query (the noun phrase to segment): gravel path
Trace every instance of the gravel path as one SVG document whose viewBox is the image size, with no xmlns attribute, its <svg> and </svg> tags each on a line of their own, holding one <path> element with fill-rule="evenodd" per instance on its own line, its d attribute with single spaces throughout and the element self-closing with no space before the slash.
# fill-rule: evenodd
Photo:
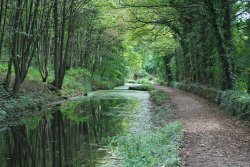
<svg viewBox="0 0 250 167">
<path fill-rule="evenodd" d="M 182 150 L 182 166 L 199 167 L 250 167 L 250 128 L 248 128 L 243 124 L 226 117 L 222 116 L 219 112 L 220 109 L 214 104 L 207 101 L 202 98 L 186 92 L 163 86 L 155 85 L 156 88 L 164 91 L 171 95 L 174 110 L 177 117 L 183 124 L 185 137 Z"/>
</svg>

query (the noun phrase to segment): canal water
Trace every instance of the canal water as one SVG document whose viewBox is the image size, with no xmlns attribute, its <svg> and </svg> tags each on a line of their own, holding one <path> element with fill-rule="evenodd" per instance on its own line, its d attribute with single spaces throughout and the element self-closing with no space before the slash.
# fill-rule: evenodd
<svg viewBox="0 0 250 167">
<path fill-rule="evenodd" d="M 111 142 L 113 137 L 128 133 L 147 133 L 147 129 L 151 127 L 149 108 L 150 110 L 149 93 L 141 91 L 132 91 L 128 90 L 129 84 L 112 90 L 91 92 L 87 97 L 78 98 L 62 104 L 48 107 L 42 111 L 31 112 L 41 114 L 27 114 L 14 122 L 6 121 L 1 120 L 0 131 L 0 167 L 59 167 L 63 166 L 76 167 L 115 166 L 111 156 L 108 147 Z"/>
</svg>

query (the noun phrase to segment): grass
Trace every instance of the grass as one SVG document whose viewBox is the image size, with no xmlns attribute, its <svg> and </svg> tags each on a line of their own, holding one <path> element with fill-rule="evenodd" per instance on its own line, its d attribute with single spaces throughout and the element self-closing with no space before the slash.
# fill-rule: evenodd
<svg viewBox="0 0 250 167">
<path fill-rule="evenodd" d="M 179 150 L 181 141 L 183 137 L 182 130 L 182 126 L 179 122 L 175 122 L 169 124 L 164 127 L 159 129 L 156 131 L 151 131 L 143 136 L 134 134 L 130 134 L 126 136 L 116 137 L 113 142 L 118 146 L 121 155 L 124 160 L 124 166 L 148 167 L 163 166 L 176 167 L 180 165 Z"/>
<path fill-rule="evenodd" d="M 40 110 L 43 104 L 47 103 L 48 102 L 47 97 L 43 96 L 39 93 L 33 92 L 29 92 L 21 91 L 14 97 L 9 96 L 9 93 L 5 91 L 3 87 L 1 85 L 0 87 L 0 95 L 1 93 L 0 100 L 0 124 L 3 126 L 8 125 L 12 125 L 16 123 L 24 116 L 30 113 L 35 114 L 36 114 L 41 111 Z"/>
<path fill-rule="evenodd" d="M 41 112 L 41 108 L 46 104 L 52 102 L 64 100 L 64 97 L 71 97 L 75 96 L 84 95 L 91 91 L 99 89 L 108 89 L 113 88 L 114 85 L 113 80 L 109 80 L 99 76 L 98 74 L 92 77 L 90 73 L 85 69 L 72 69 L 67 71 L 64 81 L 63 89 L 59 90 L 50 84 L 53 80 L 53 72 L 51 69 L 49 78 L 48 83 L 44 83 L 37 68 L 30 67 L 28 74 L 24 82 L 22 84 L 20 90 L 13 98 L 11 92 L 11 85 L 9 90 L 5 90 L 1 84 L 4 78 L 7 68 L 7 64 L 1 64 L 0 67 L 0 124 L 4 124 L 12 122 L 16 122 L 21 117 L 28 113 L 35 114 Z M 13 85 L 13 79 L 11 83 Z"/>
<path fill-rule="evenodd" d="M 155 89 L 150 91 L 151 99 L 156 105 L 161 105 L 165 103 L 168 103 L 169 102 L 171 98 L 170 99 L 170 95 L 169 95 L 163 91 L 157 90 Z"/>
<path fill-rule="evenodd" d="M 183 139 L 183 134 L 182 127 L 181 123 L 176 120 L 172 111 L 170 107 L 170 96 L 164 92 L 159 90 L 150 90 L 151 99 L 153 106 L 151 118 L 153 125 L 152 129 L 148 130 L 148 132 L 140 134 L 136 133 L 131 133 L 113 138 L 112 145 L 118 148 L 119 153 L 119 157 L 123 158 L 123 166 L 130 167 L 155 167 L 159 166 L 172 167 L 176 167 L 180 166 L 180 149 Z"/>
<path fill-rule="evenodd" d="M 117 83 L 121 83 L 123 82 L 118 79 L 114 79 L 114 78 L 110 79 L 108 78 L 102 77 L 96 73 L 93 77 L 87 69 L 74 68 L 66 71 L 66 75 L 65 75 L 63 87 L 61 91 L 62 96 L 71 97 L 85 94 L 91 91 L 97 90 L 112 89 Z M 38 68 L 31 66 L 29 69 L 26 79 L 24 84 L 22 84 L 22 88 L 24 89 L 28 88 L 28 92 L 29 91 L 34 87 L 34 83 L 40 86 L 42 83 L 42 79 Z M 3 83 L 4 75 L 6 74 L 7 70 L 7 63 L 3 64 L 0 64 L 0 85 L 2 81 Z M 49 74 L 48 83 L 52 82 L 54 78 L 54 73 L 53 69 L 51 69 Z M 29 85 L 30 83 L 30 87 L 29 89 Z"/>
</svg>

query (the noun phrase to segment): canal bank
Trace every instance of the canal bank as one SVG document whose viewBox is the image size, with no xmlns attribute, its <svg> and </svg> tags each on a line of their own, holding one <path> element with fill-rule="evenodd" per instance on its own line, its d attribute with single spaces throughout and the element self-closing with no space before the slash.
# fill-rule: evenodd
<svg viewBox="0 0 250 167">
<path fill-rule="evenodd" d="M 161 136 L 165 138 L 164 133 L 170 137 L 174 134 L 168 134 L 168 132 L 175 130 L 177 126 L 173 125 L 169 126 L 166 133 L 161 127 L 156 129 L 152 119 L 155 114 L 152 114 L 152 105 L 150 101 L 150 94 L 145 91 L 131 91 L 125 86 L 113 90 L 92 92 L 86 97 L 75 99 L 75 100 L 51 106 L 44 111 L 42 115 L 28 115 L 22 118 L 16 123 L 5 125 L 1 124 L 0 155 L 0 166 L 23 166 L 27 167 L 32 166 L 111 166 L 113 165 L 126 166 L 132 163 L 137 159 L 140 162 L 147 161 L 147 163 L 151 163 L 147 158 L 143 158 L 142 154 L 148 154 L 152 151 L 156 151 L 150 158 L 159 157 L 152 160 L 161 162 L 154 162 L 160 164 L 168 163 L 161 161 L 167 158 L 156 155 L 158 150 L 151 148 L 147 150 L 143 150 L 148 143 L 156 137 L 160 138 Z M 172 146 L 174 143 L 164 145 L 164 147 L 160 146 L 159 141 L 154 141 L 160 148 L 166 148 L 161 151 L 169 150 L 167 147 Z M 127 150 L 136 145 L 138 150 Z M 177 153 L 179 150 L 173 150 Z M 169 160 L 173 161 L 170 156 Z M 179 162 L 178 158 L 175 162 Z"/>
</svg>

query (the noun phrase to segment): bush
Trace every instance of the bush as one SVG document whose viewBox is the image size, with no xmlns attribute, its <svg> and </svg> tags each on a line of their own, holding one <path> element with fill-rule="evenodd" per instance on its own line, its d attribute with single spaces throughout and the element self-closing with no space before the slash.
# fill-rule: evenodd
<svg viewBox="0 0 250 167">
<path fill-rule="evenodd" d="M 79 94 L 83 94 L 88 92 L 92 90 L 90 81 L 91 79 L 91 75 L 88 70 L 84 69 L 76 68 L 77 69 L 72 69 L 68 70 L 65 76 L 64 81 L 62 92 L 63 95 L 66 96 L 74 96 Z"/>
<path fill-rule="evenodd" d="M 91 81 L 91 85 L 93 90 L 105 90 L 112 89 L 115 85 L 116 84 L 112 82 L 112 81 L 102 77 L 98 75 L 95 75 Z"/>
<path fill-rule="evenodd" d="M 207 99 L 218 104 L 220 103 L 220 98 L 222 93 L 223 92 L 214 88 L 209 88 L 205 86 L 194 84 L 193 84 L 175 83 L 177 82 L 171 84 L 171 85 L 181 90 L 187 91 Z"/>
<path fill-rule="evenodd" d="M 131 86 L 130 85 L 129 90 L 134 90 L 145 91 L 149 91 L 153 88 L 151 87 L 153 86 L 146 84 L 143 85 Z"/>
<path fill-rule="evenodd" d="M 139 78 L 145 78 L 151 76 L 144 70 L 140 70 L 134 74 Z"/>
<path fill-rule="evenodd" d="M 151 84 L 151 83 L 148 78 L 143 78 L 141 79 L 140 79 L 136 82 L 139 84 Z"/>
<path fill-rule="evenodd" d="M 250 94 L 237 91 L 232 91 L 232 90 L 230 91 L 225 91 L 222 93 L 220 106 L 224 109 L 225 109 L 224 111 L 229 114 L 234 116 L 239 119 L 244 120 L 250 121 Z"/>
</svg>

